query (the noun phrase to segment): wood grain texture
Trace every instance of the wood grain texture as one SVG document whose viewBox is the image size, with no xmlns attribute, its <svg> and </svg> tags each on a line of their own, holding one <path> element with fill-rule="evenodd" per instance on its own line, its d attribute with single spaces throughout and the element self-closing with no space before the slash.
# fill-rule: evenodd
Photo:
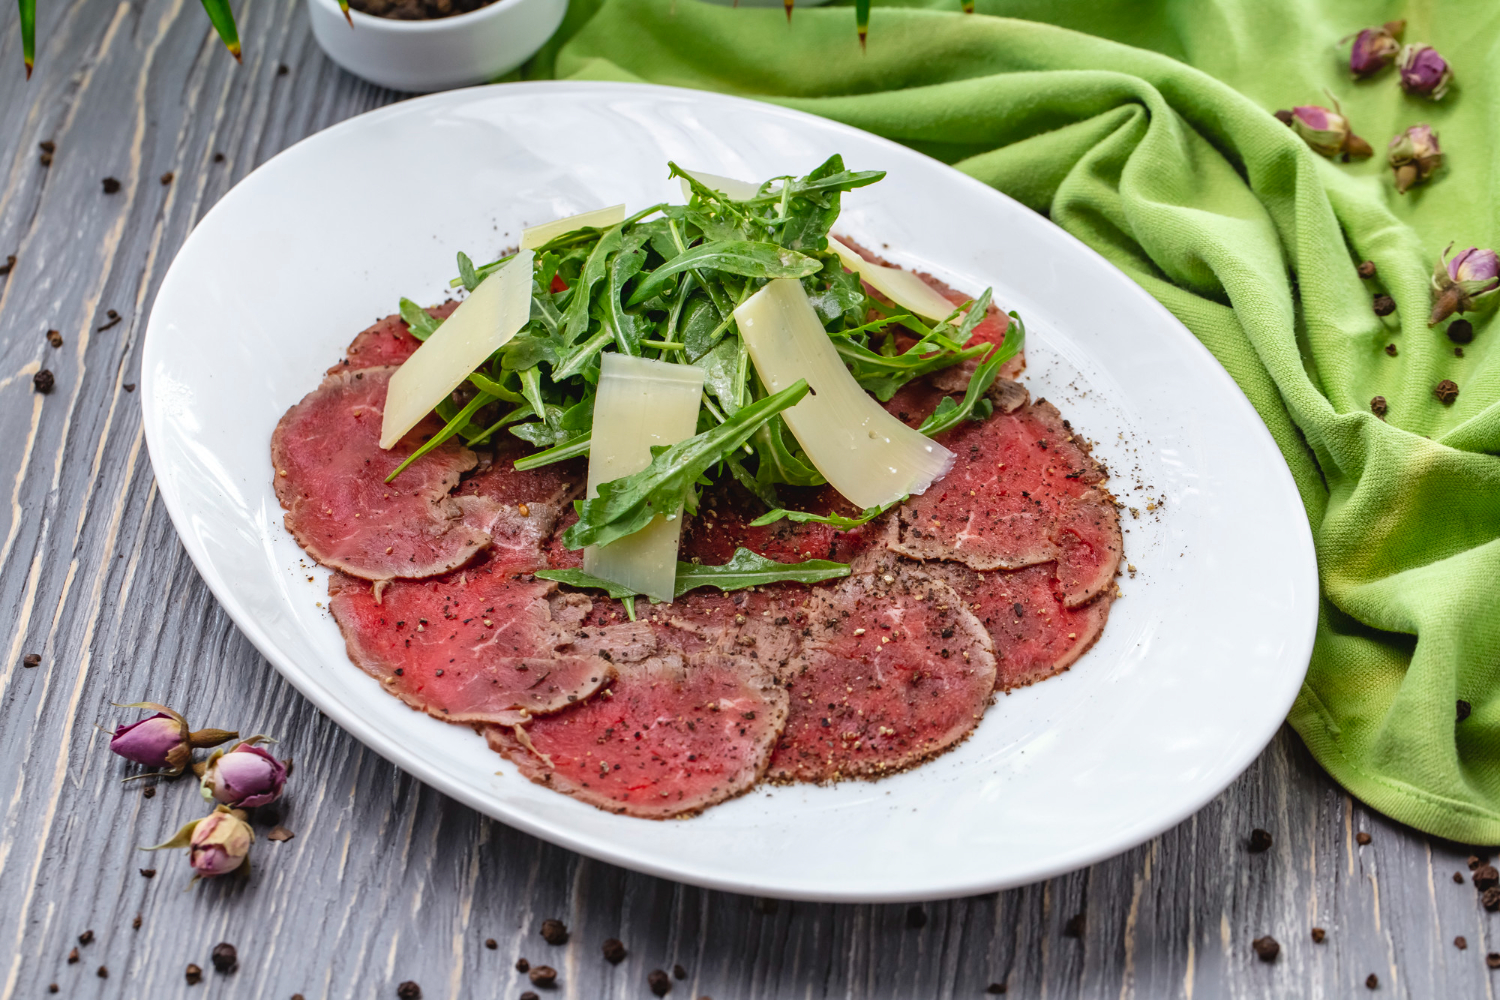
<svg viewBox="0 0 1500 1000">
<path fill-rule="evenodd" d="M 1470 885 L 1453 883 L 1471 849 L 1423 837 L 1369 813 L 1329 782 L 1286 731 L 1233 787 L 1177 829 L 1104 864 L 1020 890 L 921 906 L 925 927 L 909 927 L 908 907 L 772 903 L 672 884 L 587 860 L 496 824 L 422 786 L 343 734 L 277 676 L 214 603 L 180 546 L 154 487 L 136 397 L 141 332 L 163 272 L 196 220 L 238 179 L 295 140 L 399 97 L 342 73 L 316 49 L 298 0 L 263 0 L 240 11 L 246 61 L 239 67 L 222 51 L 198 5 L 182 0 L 42 0 L 36 78 L 24 83 L 13 4 L 0 7 L 0 256 L 17 253 L 15 272 L 0 281 L 0 883 L 0 998 L 44 996 L 53 982 L 64 997 L 392 998 L 401 980 L 420 982 L 425 998 L 516 997 L 531 985 L 513 967 L 518 956 L 559 969 L 556 998 L 648 998 L 647 972 L 684 966 L 674 998 L 968 998 L 1002 982 L 1012 998 L 1362 997 L 1373 972 L 1383 997 L 1494 997 L 1492 923 Z M 204 810 L 188 783 L 128 784 L 95 727 L 121 718 L 110 701 L 169 700 L 198 724 L 272 731 L 299 763 L 281 818 L 297 838 L 257 844 L 252 878 L 203 884 L 188 893 L 182 856 L 139 853 Z M 208 954 L 222 939 L 238 945 L 239 972 L 215 974 Z M 537 934 L 543 918 L 561 917 L 573 931 L 570 945 L 550 947 Z M 1276 964 L 1258 962 L 1249 945 L 1264 933 L 1283 945 Z M 602 960 L 600 942 L 620 937 L 631 953 L 618 967 Z M 1245 840 L 1257 825 L 1274 833 L 1271 850 L 1251 855 Z M 51 395 L 33 393 L 31 376 L 44 366 L 57 376 Z M 58 145 L 51 167 L 38 163 L 40 140 Z M 205 984 L 187 985 L 187 964 L 204 967 Z M 1076 913 L 1086 914 L 1079 938 L 1064 933 Z M 120 180 L 119 193 L 103 194 L 104 176 Z"/>
</svg>

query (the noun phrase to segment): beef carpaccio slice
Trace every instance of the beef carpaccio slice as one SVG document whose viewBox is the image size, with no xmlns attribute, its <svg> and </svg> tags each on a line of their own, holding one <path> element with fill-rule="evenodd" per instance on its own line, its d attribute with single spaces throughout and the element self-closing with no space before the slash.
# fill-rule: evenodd
<svg viewBox="0 0 1500 1000">
<path fill-rule="evenodd" d="M 914 559 L 956 561 L 977 570 L 1016 569 L 1052 562 L 1066 603 L 1071 607 L 1083 604 L 1108 587 L 1116 573 L 1123 550 L 1117 511 L 1101 485 L 1106 475 L 1052 405 L 1042 400 L 1005 411 L 1003 406 L 987 421 L 963 423 L 937 439 L 961 458 L 951 473 L 921 496 L 911 498 L 889 519 L 888 547 Z M 916 388 L 891 401 L 897 408 L 908 407 L 908 423 L 932 408 Z"/>
<path fill-rule="evenodd" d="M 478 460 L 474 452 L 448 441 L 416 461 L 392 484 L 383 481 L 424 440 L 441 428 L 434 417 L 427 418 L 389 451 L 378 448 L 386 391 L 394 367 L 340 371 L 326 377 L 320 386 L 284 414 L 273 435 L 271 451 L 276 495 L 285 510 L 285 526 L 315 561 L 362 579 L 420 578 L 440 574 L 465 563 L 490 542 L 489 528 L 496 515 L 495 503 L 483 497 L 448 495 Z"/>
<path fill-rule="evenodd" d="M 871 549 L 856 567 L 875 574 L 896 573 L 903 568 L 912 573 L 948 584 L 991 637 L 997 663 L 995 688 L 1005 691 L 1023 687 L 1064 671 L 1093 645 L 1103 628 L 1114 596 L 1112 587 L 1080 607 L 1067 607 L 1059 588 L 1053 563 L 1045 563 L 1013 571 L 978 572 L 960 563 L 939 561 L 915 562 L 891 552 Z"/>
<path fill-rule="evenodd" d="M 902 770 L 950 749 L 970 733 L 985 711 L 995 687 L 996 663 L 989 635 L 950 587 L 899 567 L 883 574 L 862 574 L 812 591 L 807 606 L 801 647 L 782 670 L 791 705 L 786 727 L 772 758 L 770 775 L 774 780 L 820 782 L 856 777 L 872 778 Z"/>
<path fill-rule="evenodd" d="M 571 500 L 582 495 L 587 476 L 586 461 L 581 459 L 550 464 L 536 469 L 517 471 L 513 463 L 530 450 L 523 442 L 508 434 L 496 443 L 494 456 L 488 467 L 462 482 L 456 493 L 457 498 L 476 498 L 486 502 L 494 516 L 484 524 L 492 540 L 488 554 L 491 561 L 522 569 L 532 570 L 549 565 L 545 551 L 554 541 L 560 518 L 566 513 L 572 514 Z"/>
<path fill-rule="evenodd" d="M 336 573 L 329 579 L 330 608 L 343 633 L 352 660 L 408 705 L 454 723 L 511 723 L 560 710 L 587 698 L 614 679 L 616 665 L 650 655 L 655 645 L 649 629 L 631 624 L 589 631 L 577 628 L 592 603 L 585 595 L 560 593 L 558 585 L 495 563 L 482 563 L 438 578 L 374 584 Z"/>
<path fill-rule="evenodd" d="M 391 314 L 377 321 L 369 327 L 357 334 L 345 351 L 345 358 L 328 370 L 328 374 L 350 369 L 401 365 L 420 346 L 421 341 L 411 334 L 409 327 L 399 314 Z M 456 301 L 449 301 L 437 306 L 425 310 L 436 319 L 445 319 L 461 304 Z"/>
<path fill-rule="evenodd" d="M 536 719 L 523 729 L 491 725 L 486 731 L 490 745 L 516 764 L 527 778 L 606 810 L 643 818 L 662 819 L 691 815 L 751 788 L 762 776 L 787 715 L 787 697 L 771 671 L 750 658 L 705 652 L 682 654 L 674 652 L 619 666 L 619 678 L 589 702 L 553 716 Z"/>
</svg>

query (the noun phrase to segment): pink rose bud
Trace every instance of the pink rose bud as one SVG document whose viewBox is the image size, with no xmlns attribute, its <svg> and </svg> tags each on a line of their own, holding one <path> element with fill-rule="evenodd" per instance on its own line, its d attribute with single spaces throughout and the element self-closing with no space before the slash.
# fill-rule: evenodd
<svg viewBox="0 0 1500 1000">
<path fill-rule="evenodd" d="M 1446 93 L 1453 79 L 1453 73 L 1447 61 L 1430 45 L 1420 44 L 1409 44 L 1402 49 L 1399 61 L 1399 74 L 1402 87 L 1410 94 L 1439 101 Z"/>
<path fill-rule="evenodd" d="M 1371 151 L 1367 142 L 1352 133 L 1348 120 L 1337 110 L 1330 110 L 1321 106 L 1297 106 L 1292 109 L 1292 128 L 1315 151 L 1330 158 L 1342 153 L 1346 156 L 1369 156 Z"/>
<path fill-rule="evenodd" d="M 254 835 L 249 824 L 221 806 L 213 813 L 198 822 L 191 836 L 189 861 L 200 877 L 212 877 L 229 873 L 239 869 L 246 861 Z"/>
<path fill-rule="evenodd" d="M 1435 267 L 1431 283 L 1432 309 L 1428 326 L 1433 326 L 1456 313 L 1464 313 L 1494 301 L 1500 288 L 1500 260 L 1493 249 L 1468 248 L 1450 260 L 1446 258 L 1451 245 L 1445 251 Z"/>
<path fill-rule="evenodd" d="M 1453 280 L 1461 282 L 1477 282 L 1490 287 L 1479 289 L 1479 291 L 1489 290 L 1495 287 L 1494 283 L 1500 276 L 1500 262 L 1495 251 L 1491 249 L 1480 249 L 1471 247 L 1456 256 L 1448 262 L 1447 269 Z"/>
<path fill-rule="evenodd" d="M 223 875 L 248 866 L 248 854 L 254 838 L 253 831 L 241 813 L 221 804 L 206 817 L 186 824 L 168 841 L 143 850 L 182 848 L 189 849 L 189 862 L 195 873 L 193 879 Z"/>
<path fill-rule="evenodd" d="M 149 767 L 163 768 L 168 775 L 181 774 L 190 760 L 192 749 L 212 747 L 235 737 L 238 733 L 214 729 L 191 731 L 184 717 L 166 706 L 148 702 L 141 702 L 119 707 L 153 709 L 157 714 L 144 720 L 123 726 L 111 734 L 110 749 L 122 757 Z"/>
<path fill-rule="evenodd" d="M 208 760 L 201 782 L 204 798 L 236 808 L 252 808 L 268 804 L 279 798 L 289 772 L 287 765 L 254 744 L 262 737 L 253 737 L 238 744 L 227 752 L 216 751 Z"/>
<path fill-rule="evenodd" d="M 1392 138 L 1388 147 L 1388 161 L 1395 174 L 1396 187 L 1399 193 L 1404 193 L 1416 184 L 1424 182 L 1442 166 L 1443 158 L 1436 133 L 1426 124 L 1418 124 Z"/>
<path fill-rule="evenodd" d="M 165 713 L 158 713 L 149 718 L 120 727 L 111 735 L 110 750 L 127 759 L 149 767 L 170 768 L 180 772 L 190 753 L 189 734 L 187 727 L 181 720 Z"/>
<path fill-rule="evenodd" d="M 1364 29 L 1355 36 L 1350 57 L 1350 70 L 1356 78 L 1367 77 L 1379 72 L 1391 64 L 1400 52 L 1400 38 L 1405 26 L 1405 21 L 1392 21 L 1378 27 Z"/>
</svg>

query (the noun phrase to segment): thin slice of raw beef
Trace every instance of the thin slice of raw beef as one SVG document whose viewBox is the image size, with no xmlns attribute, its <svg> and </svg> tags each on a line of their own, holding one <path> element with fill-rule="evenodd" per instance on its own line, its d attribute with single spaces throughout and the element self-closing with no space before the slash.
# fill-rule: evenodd
<svg viewBox="0 0 1500 1000">
<path fill-rule="evenodd" d="M 1123 550 L 1116 509 L 1101 485 L 1106 473 L 1074 436 L 1055 408 L 1044 400 L 976 422 L 966 422 L 937 438 L 960 458 L 953 471 L 924 494 L 903 504 L 889 523 L 887 543 L 892 550 L 915 559 L 957 561 L 977 570 L 1014 569 L 1054 562 L 1069 606 L 1083 603 L 1110 585 Z M 892 400 L 893 405 L 915 408 L 916 402 L 910 394 Z"/>
<path fill-rule="evenodd" d="M 749 789 L 761 778 L 786 718 L 788 698 L 770 670 L 749 658 L 707 653 L 670 653 L 619 666 L 619 678 L 589 702 L 520 727 L 490 726 L 486 731 L 491 747 L 508 757 L 529 779 L 609 811 L 653 819 L 688 816 Z"/>
<path fill-rule="evenodd" d="M 490 560 L 517 568 L 534 569 L 549 565 L 544 550 L 553 539 L 560 517 L 571 510 L 570 502 L 582 494 L 587 474 L 586 460 L 580 459 L 547 465 L 536 469 L 520 471 L 514 469 L 514 461 L 531 451 L 529 446 L 510 435 L 504 435 L 496 444 L 494 456 L 488 468 L 463 481 L 455 495 L 460 498 L 478 497 L 490 502 L 474 511 L 473 522 L 487 531 L 491 538 Z"/>
<path fill-rule="evenodd" d="M 651 655 L 655 642 L 649 629 L 629 624 L 612 628 L 578 628 L 591 603 L 584 595 L 560 593 L 556 584 L 491 563 L 481 563 L 440 578 L 373 584 L 337 573 L 330 578 L 330 608 L 342 631 L 352 660 L 408 705 L 454 723 L 511 723 L 563 709 L 584 700 L 613 679 L 617 665 Z"/>
<path fill-rule="evenodd" d="M 996 665 L 989 636 L 950 586 L 921 577 L 902 566 L 885 573 L 860 575 L 812 591 L 805 607 L 801 648 L 782 671 L 792 707 L 769 773 L 774 780 L 821 782 L 857 777 L 872 778 L 902 770 L 950 749 L 970 733 L 984 713 L 995 687 Z"/>
<path fill-rule="evenodd" d="M 1114 595 L 1113 587 L 1080 607 L 1067 607 L 1060 594 L 1053 564 L 1041 564 L 1014 571 L 979 572 L 954 562 L 928 562 L 915 568 L 917 573 L 949 583 L 991 636 L 997 661 L 996 689 L 1005 690 L 1023 687 L 1064 671 L 1095 643 L 1105 624 Z"/>
<path fill-rule="evenodd" d="M 483 496 L 450 497 L 462 474 L 478 462 L 474 453 L 450 440 L 422 457 L 389 484 L 383 480 L 440 425 L 430 415 L 391 450 L 382 450 L 378 445 L 387 386 L 394 367 L 338 371 L 284 414 L 273 435 L 271 451 L 275 491 L 285 511 L 285 526 L 315 561 L 363 579 L 421 578 L 440 574 L 463 564 L 490 542 L 489 526 L 495 520 L 498 505 Z"/>
</svg>

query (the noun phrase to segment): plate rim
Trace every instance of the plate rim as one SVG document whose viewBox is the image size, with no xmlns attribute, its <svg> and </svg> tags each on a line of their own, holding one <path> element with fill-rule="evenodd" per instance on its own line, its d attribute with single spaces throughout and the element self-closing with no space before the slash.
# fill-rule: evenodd
<svg viewBox="0 0 1500 1000">
<path fill-rule="evenodd" d="M 1096 847 L 1080 848 L 1033 869 L 1024 876 L 946 882 L 908 891 L 813 888 L 806 890 L 719 871 L 664 863 L 594 840 L 486 798 L 366 722 L 281 650 L 217 572 L 196 536 L 180 527 L 189 516 L 175 491 L 162 484 L 158 490 L 179 539 L 201 579 L 234 624 L 286 681 L 364 746 L 417 779 L 478 812 L 538 838 L 595 859 L 657 877 L 716 890 L 796 900 L 838 903 L 917 902 L 982 894 L 1040 882 L 1118 856 L 1179 825 L 1227 789 L 1264 750 L 1284 722 L 1302 686 L 1316 633 L 1319 584 L 1315 544 L 1307 517 L 1299 519 L 1295 542 L 1301 577 L 1297 590 L 1311 594 L 1300 642 L 1288 627 L 1288 657 L 1303 664 L 1275 701 L 1275 721 L 1241 743 L 1240 752 L 1226 755 L 1225 782 L 1184 798 L 1176 809 L 1164 810 Z M 978 198 L 998 198 L 1037 217 L 1078 250 L 1125 278 L 1128 290 L 1177 342 L 1171 346 L 1197 353 L 1246 420 L 1247 431 L 1278 458 L 1269 488 L 1302 502 L 1291 472 L 1268 427 L 1226 369 L 1190 330 L 1137 282 L 1071 233 L 999 191 L 926 154 L 853 126 L 770 102 L 715 92 L 642 83 L 599 81 L 528 81 L 470 87 L 417 97 L 358 114 L 298 140 L 251 171 L 222 196 L 195 225 L 174 256 L 155 295 L 142 346 L 141 368 L 143 429 L 156 480 L 157 431 L 168 423 L 159 419 L 155 380 L 161 295 L 206 222 L 232 202 L 238 189 L 253 176 L 307 144 L 384 118 L 410 114 L 427 105 L 444 105 L 540 91 L 657 95 L 665 99 L 748 105 L 760 112 L 853 135 L 908 156 L 915 156 L 948 173 L 951 181 Z"/>
</svg>

